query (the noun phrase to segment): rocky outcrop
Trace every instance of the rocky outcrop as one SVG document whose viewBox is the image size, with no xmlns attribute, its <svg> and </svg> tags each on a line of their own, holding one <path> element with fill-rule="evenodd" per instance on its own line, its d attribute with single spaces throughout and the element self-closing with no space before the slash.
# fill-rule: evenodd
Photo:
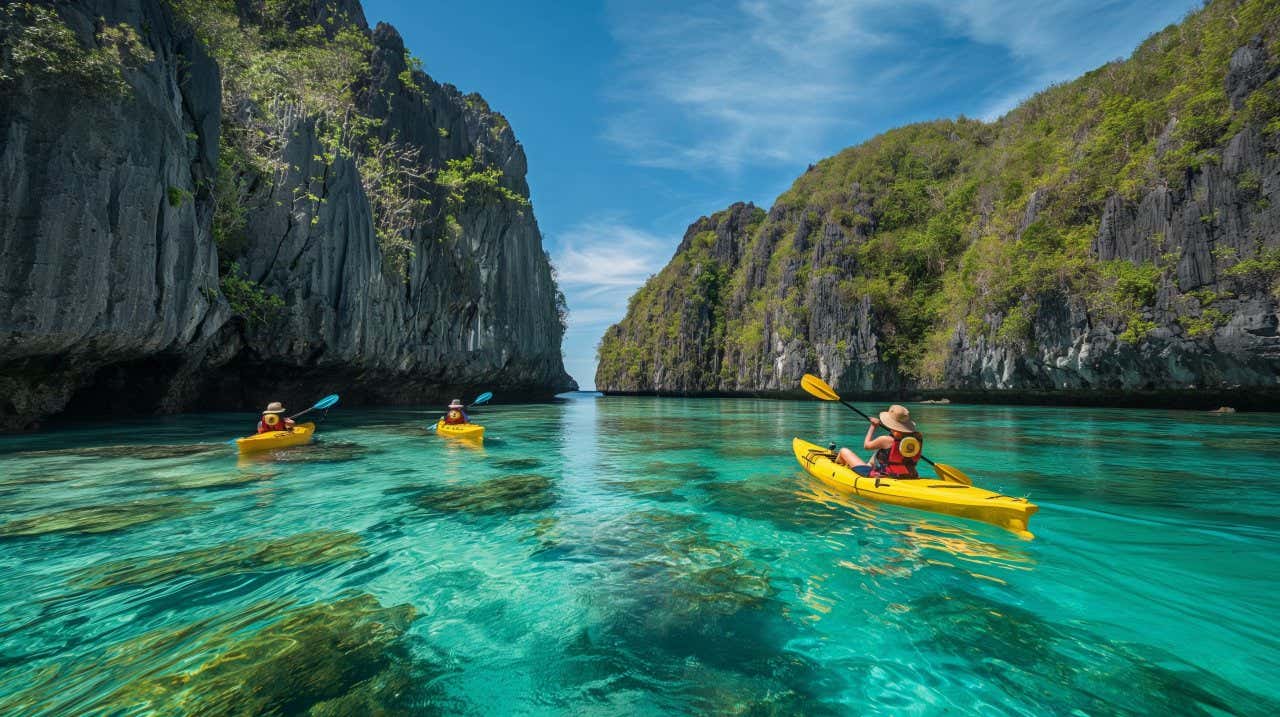
<svg viewBox="0 0 1280 717">
<path fill-rule="evenodd" d="M 944 121 L 900 128 L 811 167 L 756 225 L 734 238 L 734 252 L 715 256 L 723 277 L 718 302 L 708 307 L 697 289 L 704 264 L 692 239 L 725 213 L 692 224 L 672 262 L 634 296 L 625 319 L 605 332 L 595 385 L 607 393 L 794 395 L 804 372 L 818 373 L 846 394 L 890 397 L 948 396 L 958 400 L 1215 405 L 1222 396 L 1243 407 L 1273 406 L 1280 393 L 1280 138 L 1273 128 L 1280 119 L 1280 63 L 1267 54 L 1280 25 L 1274 5 L 1218 2 L 1146 44 L 1129 62 L 1049 91 L 994 123 Z M 1221 73 L 1214 76 L 1227 114 L 1199 114 L 1176 98 L 1200 77 L 1148 80 L 1144 63 L 1169 65 L 1182 34 L 1195 38 L 1206 26 L 1221 37 L 1228 26 L 1245 44 L 1221 52 Z M 1128 136 L 1130 154 L 1109 168 L 1100 162 L 1115 125 L 1102 126 L 1105 110 L 1083 122 L 1074 105 L 1133 107 L 1125 92 L 1135 85 L 1169 93 L 1172 110 L 1164 117 L 1147 117 Z M 1149 150 L 1143 185 L 1094 197 L 1098 187 L 1116 186 L 1125 161 Z M 717 335 L 688 318 L 692 312 L 717 317 L 725 329 Z M 1220 138 L 1205 147 L 1206 125 Z M 1237 15 L 1260 25 L 1241 28 Z M 1059 140 L 1057 158 L 1044 150 Z"/>
<path fill-rule="evenodd" d="M 738 203 L 715 215 L 701 218 L 687 229 L 672 264 L 652 280 L 632 303 L 642 313 L 611 327 L 604 341 L 606 346 L 626 346 L 625 353 L 601 355 L 603 370 L 615 377 L 610 389 L 616 392 L 645 391 L 652 385 L 671 386 L 671 391 L 687 395 L 716 391 L 721 383 L 720 371 L 724 361 L 724 321 L 721 293 L 727 290 L 727 277 L 740 264 L 748 236 L 763 218 L 763 212 L 750 203 Z"/>
<path fill-rule="evenodd" d="M 322 392 L 342 390 L 345 403 L 432 401 L 484 387 L 510 397 L 550 395 L 574 386 L 561 365 L 557 292 L 531 207 L 498 197 L 465 202 L 447 218 L 438 210 L 409 237 L 414 254 L 403 274 L 390 269 L 377 239 L 357 164 L 349 156 L 326 161 L 313 118 L 297 117 L 284 150 L 286 172 L 255 182 L 246 199 L 245 241 L 220 251 L 210 235 L 212 179 L 217 172 L 221 99 L 218 66 L 186 27 L 160 1 L 93 2 L 59 6 L 59 15 L 85 49 L 102 43 L 101 29 L 122 23 L 135 29 L 155 58 L 123 69 L 126 92 L 83 92 L 27 74 L 0 86 L 0 257 L 0 428 L 28 428 L 50 415 L 183 410 L 189 406 L 243 408 L 277 396 L 299 405 Z M 375 47 L 362 107 L 381 121 L 382 138 L 417 148 L 422 171 L 432 174 L 452 159 L 471 158 L 480 166 L 500 168 L 505 189 L 527 198 L 525 154 L 505 119 L 480 99 L 416 72 L 413 91 L 383 92 L 407 70 L 403 42 L 389 25 L 367 30 L 357 1 L 297 6 L 300 25 L 335 15 L 369 33 Z M 234 318 L 219 285 L 219 260 L 237 262 L 246 277 L 283 301 L 263 322 Z M 436 209 L 445 205 L 444 191 L 431 184 L 423 189 Z"/>
<path fill-rule="evenodd" d="M 155 58 L 143 65 L 121 69 L 129 89 L 119 92 L 98 75 L 79 77 L 69 70 L 50 76 L 27 72 L 0 86 L 0 268 L 0 428 L 19 427 L 59 411 L 109 366 L 133 365 L 138 383 L 112 401 L 174 408 L 189 399 L 190 384 L 181 379 L 218 357 L 214 339 L 230 314 L 218 291 L 217 255 L 208 229 L 212 203 L 200 188 L 216 171 L 220 95 L 218 69 L 192 35 L 178 26 L 160 1 L 129 3 L 87 0 L 61 7 L 63 21 L 84 48 L 96 48 L 98 24 L 150 28 L 143 41 Z"/>
<path fill-rule="evenodd" d="M 1162 257 L 1177 256 L 1158 291 L 1155 303 L 1143 313 L 1156 327 L 1139 343 L 1120 341 L 1121 326 L 1098 311 L 1090 312 L 1082 298 L 1055 294 L 1039 304 L 1029 347 L 1000 347 L 960 326 L 951 345 L 946 371 L 947 385 L 969 389 L 1105 390 L 1128 391 L 1231 391 L 1247 388 L 1276 391 L 1280 386 L 1280 303 L 1268 283 L 1231 275 L 1227 270 L 1280 244 L 1280 162 L 1255 127 L 1234 136 L 1222 151 L 1222 161 L 1188 174 L 1183 188 L 1155 187 L 1135 203 L 1113 196 L 1106 202 L 1092 249 L 1100 261 L 1124 260 L 1138 264 L 1159 262 Z M 1200 332 L 1191 332 L 1183 319 L 1197 317 L 1210 307 L 1218 318 Z"/>
</svg>

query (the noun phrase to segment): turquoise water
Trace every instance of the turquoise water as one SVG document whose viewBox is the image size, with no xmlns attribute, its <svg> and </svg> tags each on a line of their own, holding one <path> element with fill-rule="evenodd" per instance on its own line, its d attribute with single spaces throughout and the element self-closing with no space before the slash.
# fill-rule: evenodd
<svg viewBox="0 0 1280 717">
<path fill-rule="evenodd" d="M 1280 707 L 1280 641 L 1276 635 L 1280 570 L 1280 414 L 1208 415 L 1188 412 L 912 405 L 932 457 L 965 469 L 979 485 L 1038 502 L 1030 542 L 990 525 L 852 500 L 827 492 L 798 469 L 788 444 L 795 434 L 821 442 L 862 436 L 857 417 L 841 407 L 814 402 L 600 398 L 581 393 L 556 404 L 484 407 L 474 417 L 489 428 L 483 448 L 428 435 L 426 411 L 335 409 L 320 427 L 315 445 L 243 462 L 221 440 L 253 428 L 254 416 L 204 415 L 80 427 L 0 439 L 0 714 L 366 714 L 371 712 L 505 714 L 1275 714 Z"/>
</svg>

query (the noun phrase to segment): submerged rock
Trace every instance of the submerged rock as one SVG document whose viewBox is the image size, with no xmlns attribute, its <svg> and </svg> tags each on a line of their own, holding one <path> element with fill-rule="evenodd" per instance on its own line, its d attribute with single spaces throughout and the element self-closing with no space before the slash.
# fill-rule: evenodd
<svg viewBox="0 0 1280 717">
<path fill-rule="evenodd" d="M 112 505 L 99 505 L 76 508 L 30 517 L 11 520 L 0 525 L 0 537 L 35 536 L 53 533 L 95 534 L 122 530 L 146 523 L 191 514 L 208 508 L 192 501 L 172 498 L 153 498 Z"/>
<path fill-rule="evenodd" d="M 646 499 L 667 502 L 679 502 L 686 501 L 685 497 L 675 492 L 685 486 L 685 481 L 675 477 L 643 477 L 606 481 L 608 485 Z"/>
<path fill-rule="evenodd" d="M 494 461 L 491 465 L 501 470 L 515 471 L 522 470 L 528 470 L 542 466 L 544 462 L 540 459 L 534 458 L 513 458 Z"/>
<path fill-rule="evenodd" d="M 158 476 L 157 481 L 167 490 L 193 490 L 234 487 L 269 479 L 277 475 L 275 471 L 261 471 L 237 470 L 214 473 L 180 474 Z"/>
<path fill-rule="evenodd" d="M 267 452 L 260 455 L 274 462 L 281 463 L 342 462 L 360 459 L 374 451 L 366 446 L 354 442 L 325 440 L 299 446 Z"/>
<path fill-rule="evenodd" d="M 214 577 L 224 575 L 267 571 L 348 561 L 367 555 L 357 534 L 337 531 L 314 531 L 280 539 L 246 541 L 190 550 L 144 559 L 128 559 L 99 565 L 80 572 L 70 582 L 75 587 L 90 590 L 155 583 L 182 576 Z"/>
<path fill-rule="evenodd" d="M 742 546 L 710 536 L 708 522 L 697 515 L 650 510 L 606 521 L 577 549 L 601 564 L 614 566 L 594 581 L 584 628 L 569 649 L 572 659 L 563 661 L 560 679 L 608 703 L 617 713 L 646 709 L 714 714 L 838 714 L 840 709 L 827 699 L 824 686 L 833 681 L 817 663 L 785 647 L 795 634 L 771 581 L 769 566 L 748 558 Z"/>
<path fill-rule="evenodd" d="M 716 511 L 751 519 L 764 520 L 783 530 L 809 532 L 816 528 L 828 527 L 842 519 L 843 514 L 835 512 L 808 498 L 809 494 L 800 492 L 794 480 L 765 475 L 752 477 L 745 480 L 708 482 L 699 487 L 708 497 L 708 504 Z"/>
<path fill-rule="evenodd" d="M 678 462 L 654 461 L 645 465 L 644 470 L 645 474 L 656 478 L 677 480 L 683 483 L 692 483 L 715 480 L 718 474 L 715 470 L 702 463 L 692 462 Z"/>
<path fill-rule="evenodd" d="M 109 648 L 99 661 L 52 665 L 33 675 L 33 686 L 0 701 L 0 711 L 17 714 L 44 713 L 250 715 L 332 715 L 343 714 L 406 715 L 416 713 L 429 701 L 428 686 L 440 666 L 413 659 L 405 643 L 405 632 L 416 616 L 409 604 L 385 608 L 371 595 L 358 595 L 333 602 L 290 608 L 281 602 L 258 603 L 227 618 L 205 620 L 182 628 L 148 633 Z"/>
<path fill-rule="evenodd" d="M 75 447 L 22 452 L 14 455 L 18 457 L 29 458 L 69 456 L 90 458 L 119 459 L 160 460 L 228 453 L 228 445 L 220 443 L 196 444 L 127 445 Z"/>
<path fill-rule="evenodd" d="M 1223 680 L 1211 672 L 1187 665 L 1179 670 L 1168 666 L 1183 662 L 1152 647 L 1111 642 L 1081 629 L 1053 624 L 1024 609 L 965 591 L 951 591 L 922 597 L 905 605 L 911 616 L 901 622 L 924 657 L 941 652 L 947 660 L 959 659 L 1000 691 L 1010 703 L 1031 711 L 1043 712 L 1046 705 L 1072 706 L 1074 714 L 1276 714 L 1280 705 Z"/>
<path fill-rule="evenodd" d="M 418 494 L 414 501 L 420 507 L 441 512 L 477 515 L 511 514 L 543 510 L 552 506 L 557 499 L 551 478 L 537 474 L 517 474 L 486 480 L 482 482 L 445 488 L 432 489 Z"/>
</svg>

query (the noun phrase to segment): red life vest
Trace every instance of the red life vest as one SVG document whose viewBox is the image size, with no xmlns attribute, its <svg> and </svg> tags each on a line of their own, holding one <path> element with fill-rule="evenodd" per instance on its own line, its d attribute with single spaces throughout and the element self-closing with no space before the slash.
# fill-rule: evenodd
<svg viewBox="0 0 1280 717">
<path fill-rule="evenodd" d="M 876 452 L 873 462 L 873 475 L 911 477 L 919 477 L 916 468 L 923 445 L 923 436 L 919 433 L 904 433 L 900 434 L 895 432 L 892 436 L 894 444 L 888 449 L 881 449 Z M 914 438 L 920 443 L 920 448 L 915 457 L 909 458 L 903 455 L 901 451 L 901 442 L 910 437 Z"/>
<path fill-rule="evenodd" d="M 463 410 L 457 409 L 449 409 L 444 420 L 445 424 L 450 425 L 464 424 L 468 422 L 468 418 Z"/>
</svg>

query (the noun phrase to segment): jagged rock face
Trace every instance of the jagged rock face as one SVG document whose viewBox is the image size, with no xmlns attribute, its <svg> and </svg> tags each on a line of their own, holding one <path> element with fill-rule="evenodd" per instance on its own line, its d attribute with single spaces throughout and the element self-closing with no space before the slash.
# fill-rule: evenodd
<svg viewBox="0 0 1280 717">
<path fill-rule="evenodd" d="M 1156 326 L 1146 340 L 1135 345 L 1118 340 L 1119 328 L 1104 318 L 1091 315 L 1080 298 L 1060 295 L 1042 303 L 1034 322 L 1034 350 L 1027 352 L 993 345 L 983 337 L 971 338 L 963 326 L 957 330 L 947 365 L 947 386 L 970 389 L 1113 390 L 1117 391 L 1276 389 L 1280 374 L 1280 302 L 1265 287 L 1224 275 L 1224 269 L 1269 247 L 1280 247 L 1280 163 L 1254 127 L 1235 135 L 1222 151 L 1222 162 L 1188 174 L 1185 188 L 1154 187 L 1135 204 L 1114 196 L 1107 201 L 1093 246 L 1096 258 L 1103 261 L 1121 259 L 1137 263 L 1150 262 L 1171 251 L 1179 256 L 1171 281 L 1160 288 L 1154 308 L 1146 315 Z M 1206 289 L 1221 297 L 1212 304 L 1226 316 L 1209 336 L 1192 337 L 1177 321 L 1189 300 L 1187 292 Z M 1241 178 L 1260 178 L 1260 187 L 1241 190 Z"/>
<path fill-rule="evenodd" d="M 277 397 L 298 405 L 328 390 L 342 390 L 346 403 L 431 401 L 481 387 L 512 396 L 546 396 L 575 386 L 562 367 L 556 291 L 532 209 L 509 202 L 470 202 L 458 214 L 456 236 L 443 231 L 438 221 L 418 228 L 407 279 L 387 270 L 372 225 L 370 208 L 356 165 L 344 157 L 323 165 L 313 122 L 300 118 L 286 150 L 287 174 L 258 188 L 249 207 L 247 241 L 236 258 L 248 276 L 286 302 L 267 324 L 250 326 L 233 317 L 219 288 L 217 248 L 209 235 L 213 206 L 208 189 L 216 172 L 221 98 L 217 64 L 159 0 L 104 1 L 59 8 L 62 18 L 91 47 L 96 19 L 135 26 L 156 59 L 124 75 L 132 90 L 128 97 L 97 95 L 31 82 L 6 87 L 0 106 L 0 299 L 0 430 L 28 427 L 53 414 L 180 410 L 189 406 L 243 408 Z M 503 170 L 502 185 L 527 198 L 525 157 L 508 124 L 481 100 L 417 73 L 424 97 L 397 95 L 388 103 L 371 90 L 366 101 L 370 113 L 384 120 L 383 136 L 418 146 L 422 165 L 438 169 L 451 159 L 468 157 Z M 405 69 L 404 45 L 395 30 L 382 24 L 372 34 L 375 44 L 369 88 L 392 81 Z M 364 29 L 359 3 L 316 2 L 297 19 L 303 25 L 334 12 Z M 324 200 L 299 208 L 294 200 L 301 188 Z"/>
<path fill-rule="evenodd" d="M 93 46 L 96 21 L 150 28 L 142 40 L 156 58 L 141 68 L 123 70 L 131 91 L 120 97 L 103 87 L 83 88 L 26 77 L 0 90 L 0 294 L 0 428 L 18 427 L 57 411 L 107 367 L 124 363 L 164 373 L 139 382 L 121 401 L 137 399 L 155 406 L 176 407 L 189 397 L 189 384 L 182 379 L 207 361 L 212 339 L 230 314 L 218 293 L 217 257 L 209 232 L 210 200 L 200 186 L 215 173 L 220 102 L 218 69 L 188 32 L 182 32 L 159 1 L 129 3 L 88 0 L 63 7 L 63 18 L 85 46 Z"/>
<path fill-rule="evenodd" d="M 639 311 L 645 315 L 630 316 L 609 329 L 604 341 L 608 345 L 628 347 L 625 353 L 602 357 L 599 375 L 609 375 L 611 391 L 647 391 L 658 385 L 672 392 L 691 394 L 717 391 L 721 384 L 720 369 L 725 362 L 723 345 L 724 321 L 720 307 L 726 276 L 738 265 L 751 229 L 761 221 L 763 212 L 750 203 L 738 203 L 711 217 L 703 217 L 689 227 L 676 253 L 676 259 L 633 300 L 633 313 Z"/>
<path fill-rule="evenodd" d="M 545 395 L 575 387 L 562 368 L 554 285 L 532 209 L 509 202 L 467 202 L 455 217 L 462 230 L 456 237 L 445 229 L 442 216 L 418 229 L 406 279 L 388 271 L 373 231 L 371 211 L 355 162 L 343 157 L 327 165 L 313 123 L 301 121 L 285 151 L 286 177 L 265 190 L 248 215 L 248 249 L 239 260 L 248 275 L 287 303 L 277 319 L 258 327 L 245 327 L 247 348 L 228 367 L 246 402 L 271 390 L 302 389 L 317 382 L 370 402 L 432 401 L 450 394 L 493 387 L 507 395 Z M 368 111 L 383 120 L 382 136 L 420 147 L 423 167 L 443 167 L 449 160 L 470 157 L 503 170 L 503 185 L 525 197 L 526 159 L 507 122 L 476 96 L 468 97 L 419 73 L 417 80 L 425 99 L 376 91 L 406 69 L 403 41 L 393 28 L 381 23 L 373 34 L 375 47 Z M 297 187 L 303 187 L 318 200 L 298 204 Z M 444 206 L 445 195 L 437 190 L 431 206 Z"/>
<path fill-rule="evenodd" d="M 795 394 L 803 373 L 818 373 L 843 392 L 861 395 L 909 396 L 935 392 L 969 399 L 1103 402 L 1159 401 L 1184 405 L 1223 397 L 1259 408 L 1280 397 L 1280 281 L 1274 268 L 1240 271 L 1246 261 L 1271 267 L 1280 248 L 1280 135 L 1264 127 L 1274 114 L 1260 113 L 1280 68 L 1259 37 L 1232 52 L 1220 78 L 1225 104 L 1239 111 L 1233 131 L 1176 181 L 1153 182 L 1134 191 L 1065 207 L 1053 188 L 1027 188 L 1018 206 L 998 211 L 1007 145 L 1025 120 L 1016 113 L 992 124 L 932 123 L 896 130 L 811 168 L 762 220 L 746 228 L 725 221 L 737 207 L 692 224 L 672 262 L 634 296 L 626 317 L 603 336 L 596 386 L 609 393 Z M 1014 312 L 1009 308 L 968 315 L 939 310 L 949 321 L 936 324 L 910 348 L 935 353 L 932 362 L 906 367 L 891 315 L 863 288 L 873 283 L 867 248 L 903 236 L 903 221 L 886 215 L 882 192 L 899 186 L 890 175 L 870 191 L 852 166 L 882 171 L 887 164 L 869 164 L 858 157 L 909 156 L 915 141 L 926 142 L 923 152 L 954 153 L 955 163 L 940 162 L 930 170 L 958 178 L 948 187 L 966 186 L 964 229 L 950 239 L 966 246 L 933 269 L 939 293 L 961 280 L 975 251 L 992 252 L 993 238 L 1019 244 L 1044 227 L 1044 216 L 1071 217 L 1069 226 L 1090 227 L 1092 242 L 1079 270 L 1092 278 L 1059 278 L 1021 295 L 1027 329 L 1012 341 L 1000 331 Z M 1119 264 L 1159 268 L 1149 305 L 1122 317 L 1107 304 L 1106 271 Z M 713 252 L 724 279 L 717 303 L 708 307 L 695 289 L 705 264 L 694 238 L 710 226 L 734 226 L 733 250 Z M 1155 161 L 1179 148 L 1179 118 L 1170 116 L 1152 142 Z M 718 335 L 688 317 L 692 308 L 718 318 L 724 328 Z M 928 214 L 907 231 L 931 232 Z M 1151 327 L 1136 339 L 1126 329 L 1138 322 Z M 902 290 L 890 280 L 877 287 L 881 294 Z M 1080 134 L 1076 152 L 1082 157 L 1088 135 Z M 1000 290 L 995 278 L 975 291 Z M 1034 122 L 1045 104 L 1025 110 Z M 684 316 L 683 322 L 660 321 L 665 316 Z"/>
</svg>

